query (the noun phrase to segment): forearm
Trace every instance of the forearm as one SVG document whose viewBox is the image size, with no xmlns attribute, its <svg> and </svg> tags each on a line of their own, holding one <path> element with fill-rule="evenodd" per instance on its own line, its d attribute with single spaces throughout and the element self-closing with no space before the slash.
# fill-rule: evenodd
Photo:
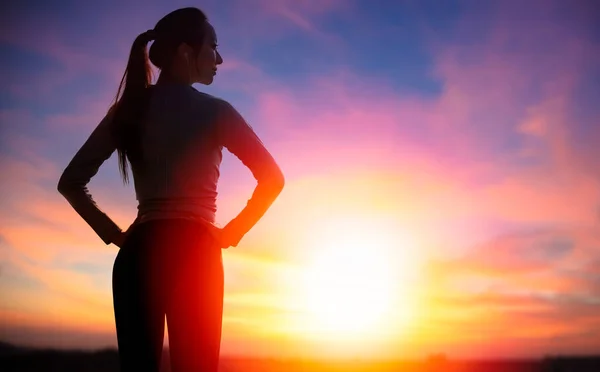
<svg viewBox="0 0 600 372">
<path fill-rule="evenodd" d="M 221 110 L 221 119 L 217 128 L 220 143 L 240 159 L 250 170 L 258 183 L 251 197 L 243 210 L 223 228 L 227 241 L 223 243 L 235 246 L 250 229 L 260 220 L 283 189 L 284 185 L 284 177 L 279 167 L 267 149 L 250 126 L 238 112 L 228 103 L 224 101 L 219 101 Z"/>
<path fill-rule="evenodd" d="M 263 216 L 281 192 L 284 186 L 283 176 L 266 181 L 258 182 L 258 183 L 252 195 L 244 209 L 224 227 L 231 232 L 234 241 L 233 246 L 237 245 L 244 235 L 251 230 L 254 226 Z"/>
<path fill-rule="evenodd" d="M 107 245 L 113 242 L 113 240 L 121 231 L 118 225 L 103 212 L 98 207 L 85 187 L 69 186 L 59 183 L 58 190 L 65 198 L 75 210 Z"/>
<path fill-rule="evenodd" d="M 100 210 L 89 193 L 86 186 L 104 161 L 109 158 L 116 148 L 110 129 L 111 117 L 107 114 L 96 127 L 90 136 L 78 151 L 63 172 L 58 182 L 57 189 L 77 212 L 106 244 L 110 244 L 115 237 L 122 231 L 109 217 Z"/>
</svg>

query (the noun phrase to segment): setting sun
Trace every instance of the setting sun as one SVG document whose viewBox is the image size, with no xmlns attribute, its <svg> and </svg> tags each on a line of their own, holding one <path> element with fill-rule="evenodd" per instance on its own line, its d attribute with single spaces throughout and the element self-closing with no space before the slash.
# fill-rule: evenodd
<svg viewBox="0 0 600 372">
<path fill-rule="evenodd" d="M 401 252 L 395 248 L 410 249 L 405 242 L 401 242 L 390 226 L 374 219 L 360 218 L 336 218 L 321 226 L 314 234 L 315 256 L 305 272 L 305 305 L 311 321 L 310 327 L 321 334 L 327 334 L 335 338 L 343 338 L 353 335 L 365 335 L 369 333 L 381 333 L 390 322 L 393 309 L 395 317 L 406 318 L 409 314 L 397 314 L 398 309 L 394 309 L 393 303 L 397 300 L 400 267 L 412 264 L 400 259 Z M 411 299 L 403 299 L 405 303 Z"/>
</svg>

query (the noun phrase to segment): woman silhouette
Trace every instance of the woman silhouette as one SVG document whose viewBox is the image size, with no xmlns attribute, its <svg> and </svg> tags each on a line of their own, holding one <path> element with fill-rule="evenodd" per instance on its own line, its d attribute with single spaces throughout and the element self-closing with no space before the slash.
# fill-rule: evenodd
<svg viewBox="0 0 600 372">
<path fill-rule="evenodd" d="M 218 51 L 215 31 L 202 11 L 196 8 L 182 8 L 167 14 L 152 29 L 140 34 L 133 43 L 127 66 L 113 105 L 65 169 L 58 183 L 58 190 L 106 244 L 112 243 L 120 247 L 113 268 L 113 301 L 121 371 L 159 371 L 163 344 L 165 315 L 168 323 L 171 366 L 173 371 L 217 371 L 220 347 L 223 299 L 223 270 L 221 249 L 236 245 L 264 214 L 282 190 L 285 181 L 279 167 L 252 129 L 227 101 L 198 91 L 191 86 L 195 83 L 211 85 L 222 58 Z M 138 205 L 137 217 L 125 233 L 97 207 L 86 186 L 102 164 L 117 149 L 123 182 L 128 183 L 128 162 L 131 168 Z M 250 170 L 257 181 L 256 189 L 241 212 L 221 229 L 214 225 L 218 180 L 223 146 L 238 157 Z M 151 85 L 150 60 L 161 72 L 156 84 Z M 148 56 L 146 47 L 153 40 Z"/>
</svg>

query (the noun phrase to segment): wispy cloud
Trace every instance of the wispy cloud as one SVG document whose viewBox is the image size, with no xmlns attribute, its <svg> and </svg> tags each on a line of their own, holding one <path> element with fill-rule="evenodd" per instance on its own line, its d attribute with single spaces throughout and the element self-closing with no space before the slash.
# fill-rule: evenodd
<svg viewBox="0 0 600 372">
<path fill-rule="evenodd" d="M 314 20 L 334 11 L 338 11 L 351 6 L 351 2 L 347 2 L 338 0 L 331 0 L 321 1 L 309 0 L 293 1 L 287 0 L 281 1 L 261 0 L 260 3 L 265 13 L 282 17 L 297 26 L 307 31 L 313 32 L 317 31 Z"/>
</svg>

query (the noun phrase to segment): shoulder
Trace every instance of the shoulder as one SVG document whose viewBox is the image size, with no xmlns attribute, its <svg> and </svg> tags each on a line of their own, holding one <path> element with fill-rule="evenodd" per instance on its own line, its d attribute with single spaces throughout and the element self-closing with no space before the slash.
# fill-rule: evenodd
<svg viewBox="0 0 600 372">
<path fill-rule="evenodd" d="M 237 113 L 237 111 L 234 107 L 230 102 L 223 98 L 212 95 L 207 93 L 201 92 L 192 87 L 195 98 L 202 102 L 207 103 L 217 108 L 221 113 L 226 114 Z"/>
<path fill-rule="evenodd" d="M 216 96 L 203 92 L 202 92 L 191 86 L 189 88 L 192 93 L 192 96 L 197 100 L 208 102 L 215 104 L 216 104 L 220 101 L 222 101 L 222 99 Z"/>
</svg>

